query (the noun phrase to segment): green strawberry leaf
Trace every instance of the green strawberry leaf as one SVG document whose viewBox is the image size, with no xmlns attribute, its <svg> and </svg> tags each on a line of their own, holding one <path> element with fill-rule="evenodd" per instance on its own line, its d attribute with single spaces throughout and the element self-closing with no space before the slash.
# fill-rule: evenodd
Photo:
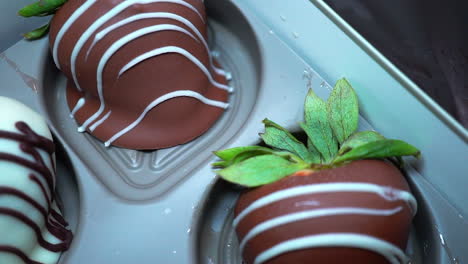
<svg viewBox="0 0 468 264">
<path fill-rule="evenodd" d="M 274 151 L 270 150 L 269 151 L 257 150 L 248 150 L 238 154 L 232 159 L 225 162 L 228 162 L 228 165 L 225 167 L 230 166 L 239 163 L 247 159 L 257 156 L 270 154 L 274 154 Z"/>
<path fill-rule="evenodd" d="M 216 156 L 225 161 L 228 161 L 232 159 L 240 153 L 248 151 L 258 150 L 259 151 L 272 152 L 272 150 L 268 148 L 259 146 L 246 146 L 244 147 L 237 147 L 213 152 Z"/>
<path fill-rule="evenodd" d="M 412 155 L 418 157 L 421 151 L 404 141 L 387 139 L 378 133 L 373 131 L 355 132 L 358 125 L 358 106 L 357 97 L 353 89 L 346 79 L 341 79 L 336 84 L 327 102 L 318 97 L 311 89 L 305 99 L 304 112 L 305 122 L 299 124 L 308 136 L 306 145 L 298 140 L 289 132 L 277 124 L 267 119 L 263 121 L 265 125 L 265 133 L 260 135 L 266 144 L 273 149 L 258 146 L 240 147 L 214 152 L 221 160 L 211 164 L 220 169 L 215 172 L 222 178 L 228 181 L 249 187 L 255 187 L 275 182 L 296 172 L 304 169 L 321 170 L 333 168 L 349 161 L 365 159 L 376 159 L 387 158 L 394 162 L 402 164 L 402 156 Z"/>
<path fill-rule="evenodd" d="M 25 38 L 28 40 L 35 40 L 41 38 L 47 34 L 49 30 L 49 24 L 47 24 L 30 32 L 23 34 L 24 38 Z"/>
<path fill-rule="evenodd" d="M 230 164 L 230 162 L 228 161 L 221 160 L 223 161 L 219 161 L 211 163 L 211 166 L 214 168 L 225 168 L 229 166 Z"/>
<path fill-rule="evenodd" d="M 305 100 L 304 113 L 305 123 L 301 123 L 300 125 L 305 132 L 315 148 L 321 155 L 325 163 L 329 162 L 334 158 L 338 151 L 338 145 L 333 135 L 332 129 L 329 122 L 326 103 L 314 93 L 312 89 L 310 89 Z"/>
<path fill-rule="evenodd" d="M 337 156 L 333 162 L 335 164 L 342 163 L 348 161 L 365 159 L 380 158 L 385 158 L 405 156 L 410 156 L 410 155 L 418 157 L 420 154 L 419 150 L 413 146 L 403 141 L 399 140 L 385 139 L 373 141 L 356 147 L 345 153 Z"/>
<path fill-rule="evenodd" d="M 218 168 L 224 168 L 241 162 L 247 159 L 258 156 L 265 155 L 275 155 L 287 160 L 298 163 L 304 163 L 304 161 L 299 157 L 290 152 L 286 151 L 275 151 L 269 148 L 258 146 L 248 146 L 246 147 L 240 147 L 223 150 L 213 152 L 223 160 L 216 162 L 212 163 L 212 166 Z"/>
<path fill-rule="evenodd" d="M 334 134 L 340 145 L 357 129 L 359 114 L 357 96 L 348 81 L 344 77 L 343 79 L 338 80 L 327 102 L 328 112 L 328 118 Z"/>
<path fill-rule="evenodd" d="M 262 155 L 247 159 L 239 163 L 230 166 L 224 169 L 215 172 L 224 179 L 237 184 L 248 187 L 255 187 L 271 183 L 308 167 L 308 163 L 298 163 L 292 162 L 282 157 L 275 155 Z"/>
<path fill-rule="evenodd" d="M 374 131 L 364 131 L 360 132 L 357 132 L 352 135 L 342 144 L 338 154 L 341 155 L 361 145 L 374 141 L 385 139 L 385 137 L 378 133 Z"/>
<path fill-rule="evenodd" d="M 40 0 L 36 2 L 26 6 L 19 10 L 18 14 L 23 17 L 42 16 L 52 14 L 61 6 L 68 0 Z"/>
<path fill-rule="evenodd" d="M 264 118 L 263 122 L 265 125 L 265 132 L 260 135 L 264 142 L 268 145 L 277 149 L 281 150 L 288 151 L 296 155 L 305 161 L 310 162 L 313 158 L 310 153 L 307 149 L 304 144 L 297 139 L 288 131 L 284 128 L 270 120 Z"/>
<path fill-rule="evenodd" d="M 321 164 L 322 160 L 320 152 L 315 147 L 309 137 L 307 140 L 307 147 L 312 156 L 312 158 L 311 163 L 316 164 Z"/>
</svg>

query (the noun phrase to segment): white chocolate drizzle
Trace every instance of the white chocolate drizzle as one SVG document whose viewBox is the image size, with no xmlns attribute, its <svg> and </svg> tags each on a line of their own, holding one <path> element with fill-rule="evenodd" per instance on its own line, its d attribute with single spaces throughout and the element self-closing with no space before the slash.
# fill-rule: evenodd
<svg viewBox="0 0 468 264">
<path fill-rule="evenodd" d="M 67 20 L 60 29 L 54 41 L 53 47 L 53 51 L 52 53 L 54 61 L 58 69 L 59 68 L 60 70 L 60 65 L 58 59 L 58 49 L 60 42 L 62 39 L 64 35 L 74 22 L 86 11 L 87 11 L 90 6 L 96 2 L 97 1 L 87 1 L 83 4 L 77 9 L 75 11 Z"/>
<path fill-rule="evenodd" d="M 102 118 L 97 121 L 92 125 L 91 124 L 90 129 L 91 133 L 93 131 L 106 120 L 107 120 L 112 112 L 111 110 L 107 112 Z"/>
<path fill-rule="evenodd" d="M 270 219 L 261 223 L 257 225 L 248 232 L 241 241 L 240 246 L 241 251 L 243 251 L 247 243 L 254 237 L 263 232 L 270 230 L 279 226 L 299 221 L 321 217 L 333 216 L 338 215 L 364 215 L 383 216 L 387 216 L 395 214 L 401 211 L 402 207 L 401 206 L 391 209 L 373 209 L 369 208 L 349 207 L 340 207 L 332 208 L 316 209 L 297 212 L 284 215 Z"/>
<path fill-rule="evenodd" d="M 108 34 L 114 30 L 131 23 L 139 20 L 155 18 L 165 18 L 174 20 L 182 23 L 193 31 L 198 38 L 204 46 L 210 58 L 210 65 L 216 73 L 227 77 L 228 74 L 223 70 L 216 67 L 213 63 L 212 57 L 207 43 L 205 39 L 201 33 L 190 21 L 185 18 L 178 15 L 172 13 L 162 12 L 153 12 L 151 13 L 144 13 L 135 15 L 124 19 L 104 29 L 95 35 L 95 37 L 87 52 L 86 57 L 87 58 L 94 45 Z"/>
<path fill-rule="evenodd" d="M 119 77 L 121 75 L 131 68 L 145 60 L 153 57 L 168 53 L 176 53 L 182 55 L 188 59 L 196 65 L 206 76 L 211 83 L 215 86 L 221 89 L 231 92 L 232 88 L 226 85 L 220 83 L 214 80 L 214 79 L 206 67 L 194 56 L 186 50 L 179 47 L 173 46 L 167 46 L 165 47 L 159 48 L 145 53 L 135 58 L 124 66 L 119 73 Z"/>
<path fill-rule="evenodd" d="M 322 184 L 316 184 L 300 186 L 277 191 L 261 198 L 257 200 L 241 212 L 234 220 L 234 226 L 237 226 L 244 217 L 253 211 L 260 208 L 278 201 L 303 195 L 334 192 L 353 192 L 374 193 L 389 201 L 395 201 L 402 200 L 407 203 L 414 214 L 417 212 L 417 204 L 416 200 L 412 194 L 406 191 L 394 189 L 395 188 L 368 183 L 324 183 Z"/>
<path fill-rule="evenodd" d="M 73 118 L 74 118 L 74 117 L 78 110 L 82 108 L 84 106 L 85 102 L 85 98 L 83 97 L 79 99 L 76 104 L 72 111 L 71 110 L 70 117 Z"/>
<path fill-rule="evenodd" d="M 190 90 L 177 90 L 179 91 L 174 91 L 166 94 L 156 99 L 148 105 L 138 118 L 132 123 L 117 133 L 104 143 L 105 146 L 108 147 L 116 140 L 120 137 L 134 128 L 142 121 L 148 112 L 161 103 L 168 100 L 178 97 L 191 97 L 196 99 L 208 105 L 209 105 L 226 109 L 228 106 L 228 104 L 223 102 L 209 99 L 198 93 L 194 91 Z"/>
<path fill-rule="evenodd" d="M 406 264 L 409 260 L 402 250 L 388 242 L 377 238 L 365 235 L 350 233 L 327 233 L 329 234 L 314 235 L 302 237 L 285 241 L 274 246 L 264 251 L 255 258 L 254 264 L 261 264 L 275 257 L 288 252 L 304 249 L 322 247 L 345 247 L 358 248 L 372 251 L 383 256 L 392 264 Z"/>
<path fill-rule="evenodd" d="M 111 57 L 122 47 L 132 41 L 144 35 L 160 31 L 168 30 L 177 31 L 184 33 L 190 36 L 194 39 L 195 38 L 191 33 L 184 29 L 176 25 L 164 24 L 146 27 L 131 33 L 125 36 L 114 43 L 108 48 L 101 58 L 99 62 L 96 74 L 97 76 L 97 89 L 100 102 L 100 106 L 97 112 L 87 119 L 78 129 L 79 132 L 84 132 L 89 124 L 101 115 L 105 107 L 105 103 L 103 93 L 103 80 L 102 76 L 104 68 Z"/>
<path fill-rule="evenodd" d="M 180 0 L 127 0 L 114 7 L 109 11 L 98 19 L 91 25 L 85 31 L 78 40 L 73 49 L 70 59 L 70 64 L 73 80 L 78 90 L 78 91 L 82 91 L 76 76 L 76 60 L 80 51 L 84 45 L 94 32 L 112 18 L 127 8 L 135 4 L 148 4 L 162 2 L 178 4 L 187 7 L 193 11 L 204 21 L 202 16 L 195 7 L 184 1 Z M 87 2 L 93 2 L 92 0 Z"/>
<path fill-rule="evenodd" d="M 131 60 L 119 71 L 118 78 L 128 70 L 147 59 L 168 53 L 173 53 L 181 55 L 189 60 L 202 71 L 213 86 L 231 92 L 232 88 L 216 81 L 214 74 L 222 75 L 227 79 L 231 75 L 215 65 L 206 40 L 200 30 L 196 27 L 194 22 L 180 15 L 167 12 L 145 12 L 124 18 L 108 26 L 104 25 L 132 6 L 159 3 L 169 3 L 179 5 L 184 7 L 198 16 L 203 24 L 207 23 L 199 10 L 191 4 L 182 0 L 126 0 L 117 2 L 87 27 L 75 43 L 69 58 L 71 76 L 78 92 L 82 91 L 77 74 L 77 61 L 80 53 L 86 51 L 86 60 L 96 44 L 111 32 L 135 21 L 152 18 L 165 18 L 175 21 L 168 24 L 160 24 L 139 29 L 121 37 L 107 48 L 99 59 L 96 70 L 96 89 L 100 105 L 96 112 L 92 113 L 78 128 L 78 132 L 84 132 L 88 127 L 91 132 L 104 123 L 111 116 L 111 111 L 103 115 L 106 106 L 103 79 L 104 71 L 110 59 L 127 44 L 145 35 L 162 31 L 175 31 L 185 34 L 204 47 L 207 53 L 209 61 L 204 64 L 195 56 L 183 48 L 172 46 L 161 47 L 142 54 Z M 157 101 L 170 95 L 179 96 L 187 96 L 195 98 L 208 105 L 225 108 L 229 105 L 226 103 L 209 99 L 196 92 L 188 90 L 182 90 L 167 94 L 158 98 L 149 105 L 137 120 L 105 142 L 107 146 L 140 123 L 149 110 L 158 105 Z M 58 56 L 60 44 L 66 33 L 87 10 L 91 10 L 96 0 L 88 0 L 77 8 L 60 29 L 54 42 L 53 53 L 54 60 L 59 68 Z M 80 98 L 70 113 L 70 117 L 74 118 L 77 112 L 87 103 L 84 98 Z M 90 44 L 88 49 L 84 51 L 83 47 L 88 43 Z M 176 22 L 183 23 L 183 27 L 177 26 Z"/>
</svg>

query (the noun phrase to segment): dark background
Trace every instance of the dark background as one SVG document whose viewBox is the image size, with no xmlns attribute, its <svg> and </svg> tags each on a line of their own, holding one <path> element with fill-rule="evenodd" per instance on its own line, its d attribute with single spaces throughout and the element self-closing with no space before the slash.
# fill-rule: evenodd
<svg viewBox="0 0 468 264">
<path fill-rule="evenodd" d="M 375 47 L 380 51 L 440 105 L 466 128 L 468 128 L 468 0 L 372 0 L 325 0 L 329 5 Z"/>
</svg>

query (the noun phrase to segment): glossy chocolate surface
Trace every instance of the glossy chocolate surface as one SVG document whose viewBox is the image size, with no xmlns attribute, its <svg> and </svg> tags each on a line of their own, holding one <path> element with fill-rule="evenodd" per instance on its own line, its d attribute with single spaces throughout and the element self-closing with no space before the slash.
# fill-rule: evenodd
<svg viewBox="0 0 468 264">
<path fill-rule="evenodd" d="M 285 190 L 300 186 L 315 185 L 325 186 L 324 184 L 335 183 L 344 184 L 355 183 L 376 185 L 385 188 L 385 198 L 370 192 L 334 191 L 301 195 L 282 199 L 259 208 L 246 215 L 239 223 L 236 229 L 240 242 L 256 226 L 277 217 L 312 210 L 332 210 L 333 214 L 312 218 L 308 218 L 280 225 L 266 230 L 251 238 L 245 246 L 243 254 L 244 260 L 250 264 L 263 252 L 285 241 L 306 236 L 330 234 L 360 234 L 388 242 L 404 251 L 408 238 L 413 212 L 410 206 L 403 200 L 398 198 L 397 192 L 409 192 L 409 187 L 401 173 L 398 169 L 389 163 L 373 160 L 364 160 L 351 163 L 342 167 L 312 173 L 308 172 L 300 172 L 274 183 L 247 191 L 241 195 L 235 209 L 236 217 L 256 201 L 278 191 Z M 348 247 L 318 246 L 305 249 L 291 251 L 270 259 L 264 263 L 273 264 L 286 263 L 290 264 L 303 263 L 339 264 L 348 263 L 373 264 L 389 264 L 388 260 L 380 254 L 375 252 L 356 247 Z M 357 213 L 338 214 L 344 208 Z M 386 215 L 382 212 L 391 212 Z"/>
<path fill-rule="evenodd" d="M 101 0 L 84 8 L 86 1 L 80 0 L 70 0 L 57 13 L 52 20 L 50 34 L 50 46 L 56 62 L 68 79 L 67 92 L 67 101 L 73 116 L 82 131 L 86 130 L 106 144 L 133 149 L 156 149 L 169 147 L 185 143 L 199 136 L 211 127 L 224 111 L 227 106 L 228 90 L 226 75 L 212 59 L 206 44 L 207 30 L 205 9 L 202 1 L 193 0 L 187 1 L 124 1 Z M 158 55 L 145 56 L 155 51 L 161 51 Z M 200 96 L 211 101 L 207 102 L 192 95 Z M 128 65 L 135 60 L 140 60 L 132 66 Z M 171 96 L 176 90 L 181 92 Z M 122 7 L 126 3 L 132 3 Z"/>
</svg>

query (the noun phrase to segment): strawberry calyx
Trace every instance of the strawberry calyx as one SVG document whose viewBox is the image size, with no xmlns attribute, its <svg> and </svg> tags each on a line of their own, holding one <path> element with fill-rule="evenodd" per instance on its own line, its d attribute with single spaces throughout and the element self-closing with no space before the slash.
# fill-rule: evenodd
<svg viewBox="0 0 468 264">
<path fill-rule="evenodd" d="M 259 135 L 268 147 L 256 146 L 237 147 L 213 152 L 221 160 L 212 164 L 219 176 L 228 181 L 248 187 L 255 187 L 271 183 L 302 170 L 308 170 L 317 171 L 341 166 L 352 161 L 366 159 L 380 159 L 393 158 L 399 160 L 404 156 L 412 156 L 419 157 L 420 151 L 415 147 L 401 140 L 389 139 L 374 131 L 357 131 L 359 115 L 358 101 L 355 91 L 346 79 L 342 77 L 335 85 L 327 101 L 323 100 L 314 93 L 312 89 L 309 89 L 304 105 L 304 122 L 300 123 L 300 126 L 307 136 L 306 144 L 297 139 L 294 135 L 278 124 L 268 119 L 262 120 L 266 130 Z"/>
<path fill-rule="evenodd" d="M 38 0 L 38 1 L 28 5 L 22 8 L 18 11 L 18 15 L 25 17 L 42 17 L 47 16 L 54 15 L 57 10 L 64 4 L 68 1 L 66 0 Z M 27 33 L 23 34 L 24 37 L 29 40 L 33 40 L 41 38 L 47 34 L 49 30 L 50 23 L 49 23 Z"/>
</svg>

